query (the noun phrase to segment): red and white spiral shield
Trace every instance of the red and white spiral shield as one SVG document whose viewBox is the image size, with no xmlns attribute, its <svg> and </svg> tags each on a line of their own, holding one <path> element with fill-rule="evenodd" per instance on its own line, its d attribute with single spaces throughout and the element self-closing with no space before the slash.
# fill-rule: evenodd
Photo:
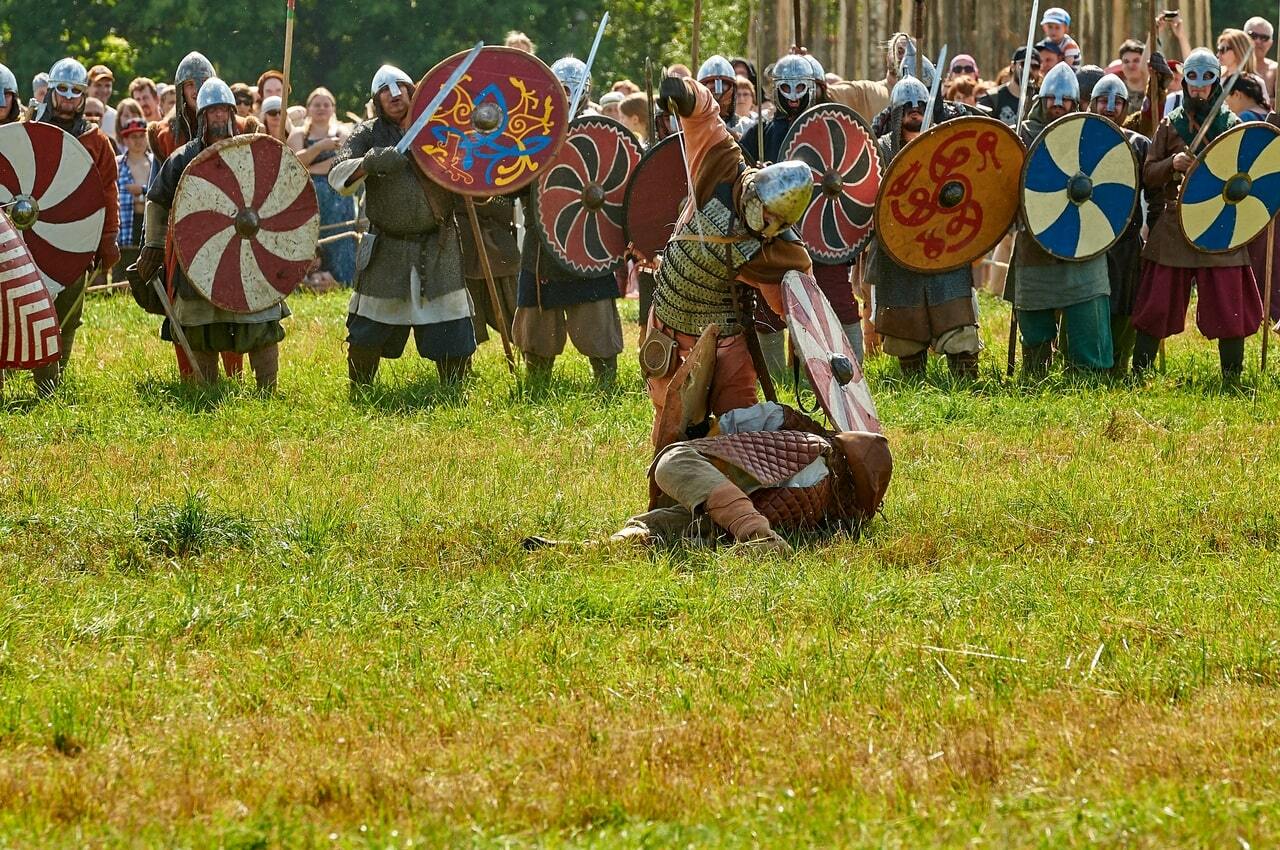
<svg viewBox="0 0 1280 850">
<path fill-rule="evenodd" d="M 270 135 L 240 135 L 220 142 L 201 152 L 188 166 L 180 180 L 171 211 L 171 229 L 179 262 L 194 288 L 217 307 L 236 313 L 254 313 L 279 303 L 299 285 L 313 262 L 319 237 L 319 208 L 309 173 L 289 148 Z"/>
<path fill-rule="evenodd" d="M 60 354 L 60 327 L 53 301 L 25 243 L 8 219 L 0 215 L 0 369 L 33 369 L 56 361 Z"/>
<path fill-rule="evenodd" d="M 76 138 L 51 124 L 27 122 L 0 126 L 0 203 L 18 230 L 45 285 L 54 296 L 86 272 L 92 263 L 103 232 L 106 201 L 92 157 Z"/>
</svg>

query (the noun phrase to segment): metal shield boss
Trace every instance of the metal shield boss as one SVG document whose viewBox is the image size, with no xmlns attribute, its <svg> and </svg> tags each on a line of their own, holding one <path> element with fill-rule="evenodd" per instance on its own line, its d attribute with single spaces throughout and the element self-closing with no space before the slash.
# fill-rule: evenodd
<svg viewBox="0 0 1280 850">
<path fill-rule="evenodd" d="M 1139 198 L 1139 175 L 1137 157 L 1121 129 L 1101 116 L 1085 113 L 1072 113 L 1048 125 L 1028 150 L 1022 179 L 1022 212 L 1029 234 L 1049 255 L 1066 260 L 1086 260 L 1109 250 L 1128 228 Z"/>
<path fill-rule="evenodd" d="M 674 233 L 676 221 L 689 193 L 681 138 L 676 134 L 660 141 L 646 150 L 636 167 L 625 193 L 623 213 L 623 227 L 626 239 L 632 250 L 645 260 L 652 262 L 665 247 Z"/>
<path fill-rule="evenodd" d="M 1268 123 L 1251 122 L 1238 125 L 1211 142 L 1185 176 L 1179 209 L 1179 221 L 1183 234 L 1194 247 L 1206 253 L 1222 253 L 1236 250 L 1256 238 L 1280 210 L 1280 130 Z"/>
<path fill-rule="evenodd" d="M 637 140 L 622 124 L 606 117 L 593 115 L 579 118 L 570 123 L 568 137 L 555 159 L 538 177 L 532 208 L 534 225 L 545 248 L 573 273 L 582 277 L 594 277 L 606 274 L 616 267 L 626 253 L 627 241 L 623 228 L 623 208 L 628 182 L 641 158 L 641 149 Z"/>
<path fill-rule="evenodd" d="M 882 179 L 876 205 L 875 228 L 883 247 L 898 264 L 921 273 L 941 273 L 968 265 L 991 250 L 1005 235 L 1019 210 L 1019 188 L 1025 150 L 1013 130 L 996 119 L 969 115 L 937 124 L 908 143 L 893 159 Z"/>
<path fill-rule="evenodd" d="M 17 230 L 6 217 L 0 215 L 0 369 L 33 369 L 57 361 L 61 353 L 60 327 L 53 300 L 30 253 Z"/>
<path fill-rule="evenodd" d="M 308 172 L 289 148 L 271 136 L 257 134 L 232 137 L 205 149 L 189 164 L 179 182 L 170 215 L 171 229 L 177 257 L 192 286 L 216 307 L 238 313 L 254 313 L 279 303 L 300 284 L 314 260 L 319 234 L 319 214 L 317 198 Z"/>
<path fill-rule="evenodd" d="M 848 263 L 856 259 L 869 240 L 872 230 L 875 201 L 881 181 L 881 168 L 878 149 L 870 127 L 854 110 L 841 104 L 825 103 L 810 108 L 792 124 L 782 144 L 783 159 L 800 161 L 808 165 L 813 175 L 814 191 L 809 207 L 796 227 L 814 262 L 831 265 Z"/>
<path fill-rule="evenodd" d="M 8 218 L 19 233 L 49 293 L 55 296 L 87 271 L 92 263 L 104 229 L 106 200 L 91 156 L 76 138 L 49 123 L 26 122 L 0 126 L 0 202 Z"/>
<path fill-rule="evenodd" d="M 783 279 L 783 302 L 795 356 L 801 358 L 820 405 L 837 431 L 864 431 L 880 433 L 881 427 L 869 388 L 856 356 L 835 313 L 813 277 L 796 271 L 787 271 Z"/>
<path fill-rule="evenodd" d="M 425 175 L 446 189 L 463 195 L 479 197 L 514 193 L 532 182 L 555 157 L 568 132 L 568 105 L 562 84 L 539 58 L 523 51 L 504 47 L 484 47 L 408 148 Z M 446 59 L 428 72 L 416 88 L 411 109 L 415 121 L 466 55 L 466 50 Z"/>
</svg>

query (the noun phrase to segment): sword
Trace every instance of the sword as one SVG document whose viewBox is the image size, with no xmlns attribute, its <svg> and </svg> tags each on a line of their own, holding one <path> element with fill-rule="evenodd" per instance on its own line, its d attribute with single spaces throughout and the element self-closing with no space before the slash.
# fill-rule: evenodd
<svg viewBox="0 0 1280 850">
<path fill-rule="evenodd" d="M 405 153 L 418 135 L 432 118 L 445 98 L 459 82 L 476 58 L 484 45 L 484 41 L 478 41 L 447 80 L 420 115 L 397 144 L 395 149 L 401 154 Z"/>
<path fill-rule="evenodd" d="M 605 12 L 598 26 L 597 32 L 586 62 L 586 73 L 574 92 L 569 112 L 570 120 L 577 115 L 577 110 L 590 75 L 596 53 L 603 36 L 609 17 L 609 13 Z"/>
<path fill-rule="evenodd" d="M 942 70 L 945 66 L 948 50 L 948 46 L 944 44 L 935 65 L 934 78 L 931 87 L 930 97 L 920 131 L 921 135 L 929 129 L 933 122 L 934 111 L 937 103 L 942 75 Z"/>
</svg>

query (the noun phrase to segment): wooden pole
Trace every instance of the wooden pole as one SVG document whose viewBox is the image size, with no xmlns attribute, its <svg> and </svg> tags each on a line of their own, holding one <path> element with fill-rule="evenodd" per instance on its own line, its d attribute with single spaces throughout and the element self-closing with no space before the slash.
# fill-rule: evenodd
<svg viewBox="0 0 1280 850">
<path fill-rule="evenodd" d="M 468 195 L 465 202 L 473 238 L 481 264 L 499 333 L 503 346 L 508 368 L 512 375 L 517 375 L 515 360 L 509 337 L 509 321 L 505 313 L 505 309 L 498 293 L 475 207 L 474 200 Z"/>
<path fill-rule="evenodd" d="M 693 28 L 691 40 L 691 69 L 696 76 L 700 66 L 700 35 L 702 23 L 702 5 L 701 0 L 694 0 L 693 13 Z"/>
<path fill-rule="evenodd" d="M 794 44 L 796 48 L 806 47 L 802 26 L 801 7 L 802 0 L 792 0 L 793 20 Z"/>
<path fill-rule="evenodd" d="M 1275 220 L 1271 219 L 1265 231 L 1267 241 L 1266 245 L 1263 306 L 1263 334 L 1260 367 L 1264 373 L 1267 368 L 1268 347 L 1271 330 L 1270 314 L 1273 284 L 1272 280 L 1273 272 L 1275 228 Z"/>
<path fill-rule="evenodd" d="M 288 125 L 287 115 L 291 88 L 291 72 L 293 41 L 296 11 L 295 6 L 297 0 L 287 0 L 284 54 L 282 70 L 283 82 L 281 112 L 278 134 L 281 141 L 287 141 Z"/>
</svg>

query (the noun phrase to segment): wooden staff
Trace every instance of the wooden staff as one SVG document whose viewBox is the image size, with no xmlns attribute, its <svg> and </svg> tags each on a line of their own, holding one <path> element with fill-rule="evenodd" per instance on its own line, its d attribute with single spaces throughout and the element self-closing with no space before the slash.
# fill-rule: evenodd
<svg viewBox="0 0 1280 850">
<path fill-rule="evenodd" d="M 1028 35 L 1023 61 L 1023 70 L 1017 115 L 1014 127 L 1015 133 L 1019 132 L 1022 119 L 1026 109 L 1032 53 L 1034 47 L 1038 14 L 1039 0 L 1034 0 L 1028 28 Z M 1016 273 L 1013 277 L 1014 292 L 1009 292 L 1008 287 L 1010 280 L 1006 272 L 1006 293 L 1009 297 L 1011 311 L 1007 355 L 1007 377 L 1013 378 L 1015 372 L 1017 347 L 1018 321 L 1016 306 Z M 1014 257 L 1010 256 L 1010 270 L 1012 270 Z M 935 73 L 940 73 L 942 69 L 935 69 Z M 1015 234 L 1015 251 L 1017 237 Z"/>
<path fill-rule="evenodd" d="M 282 72 L 283 80 L 281 112 L 281 119 L 279 123 L 278 136 L 281 141 L 287 141 L 287 123 L 288 103 L 291 91 L 291 72 L 293 41 L 296 11 L 295 6 L 296 0 L 287 0 L 284 54 Z"/>
<path fill-rule="evenodd" d="M 517 375 L 515 360 L 509 337 L 509 326 L 504 307 L 499 297 L 475 207 L 474 200 L 468 195 L 465 202 L 473 238 L 480 261 L 503 347 L 509 371 L 513 376 Z"/>
<path fill-rule="evenodd" d="M 801 12 L 801 0 L 793 0 L 792 4 L 793 14 L 793 21 L 795 45 L 797 48 L 806 47 L 803 33 Z"/>
<path fill-rule="evenodd" d="M 701 0 L 694 0 L 693 13 L 693 28 L 691 42 L 691 50 L 692 70 L 696 76 L 699 69 L 700 53 L 700 33 L 702 22 L 702 5 Z"/>
<path fill-rule="evenodd" d="M 646 55 L 645 64 L 645 92 L 647 100 L 647 128 L 648 132 L 647 145 L 651 146 L 657 143 L 656 114 L 656 107 L 653 88 L 653 74 L 651 58 Z"/>
<path fill-rule="evenodd" d="M 1267 366 L 1268 347 L 1271 330 L 1270 310 L 1271 306 L 1274 244 L 1275 232 L 1275 222 L 1274 217 L 1269 223 L 1266 229 L 1266 246 L 1264 283 L 1265 287 L 1263 299 L 1264 312 L 1263 319 L 1263 338 L 1262 342 L 1260 368 L 1265 373 Z"/>
</svg>

